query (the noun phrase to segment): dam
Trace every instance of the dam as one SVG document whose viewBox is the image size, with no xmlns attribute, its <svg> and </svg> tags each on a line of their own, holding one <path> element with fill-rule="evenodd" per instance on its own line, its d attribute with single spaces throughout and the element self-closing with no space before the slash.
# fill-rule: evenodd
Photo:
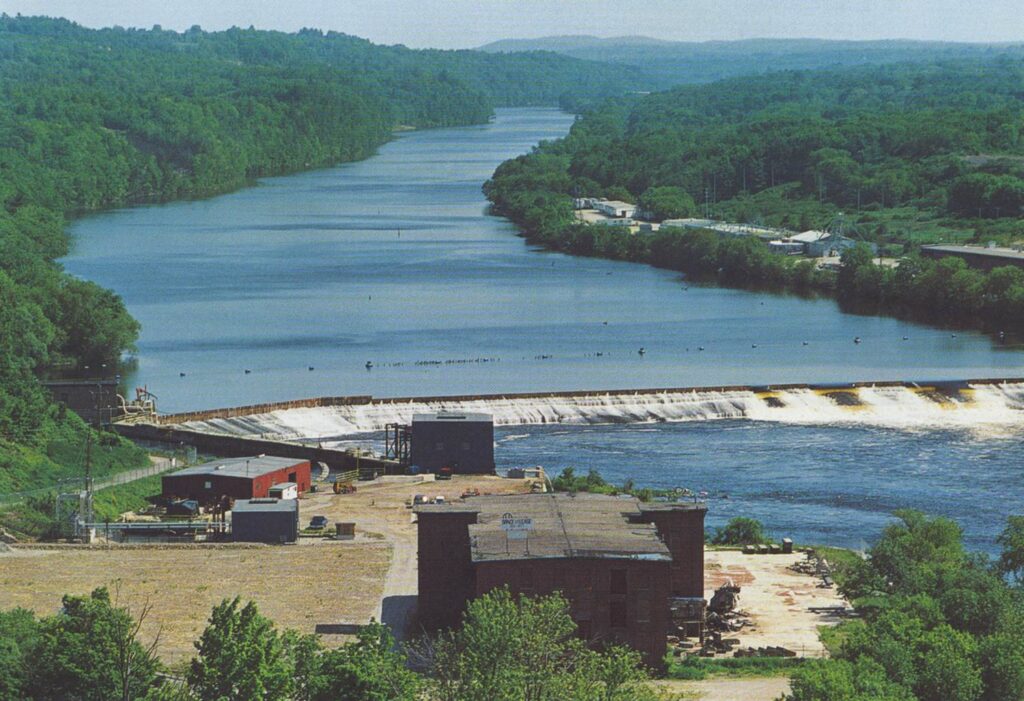
<svg viewBox="0 0 1024 701">
<path fill-rule="evenodd" d="M 853 383 L 849 384 L 704 387 L 391 398 L 356 397 L 325 397 L 281 403 L 219 409 L 160 416 L 156 422 L 202 433 L 273 440 L 313 440 L 322 442 L 381 432 L 390 423 L 409 423 L 413 414 L 443 412 L 458 413 L 481 412 L 493 415 L 496 426 L 627 424 L 706 421 L 733 419 L 811 425 L 870 425 L 895 428 L 968 428 L 985 425 L 1015 426 L 1024 423 L 1024 379 L 992 379 L 921 383 L 907 382 Z"/>
<path fill-rule="evenodd" d="M 244 451 L 258 441 L 260 453 L 285 444 L 298 451 L 319 450 L 340 469 L 353 467 L 344 451 L 356 447 L 384 451 L 386 423 L 405 422 L 417 411 L 484 411 L 495 415 L 495 456 L 499 474 L 512 467 L 542 465 L 552 477 L 570 466 L 580 474 L 594 468 L 611 483 L 666 488 L 682 487 L 708 493 L 708 528 L 716 528 L 738 514 L 758 518 L 777 537 L 789 536 L 800 542 L 864 548 L 891 522 L 893 511 L 908 508 L 956 519 L 971 549 L 991 553 L 999 552 L 995 540 L 1010 515 L 1019 514 L 1024 491 L 1024 379 L 977 379 L 940 382 L 870 382 L 843 384 L 699 387 L 634 390 L 379 398 L 367 396 L 329 397 L 159 416 L 156 423 L 122 427 L 128 431 L 196 433 L 218 445 L 241 443 Z"/>
</svg>

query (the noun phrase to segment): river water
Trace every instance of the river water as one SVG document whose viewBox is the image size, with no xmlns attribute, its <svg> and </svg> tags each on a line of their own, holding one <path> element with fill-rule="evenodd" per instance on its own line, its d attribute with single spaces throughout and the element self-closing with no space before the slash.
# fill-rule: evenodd
<svg viewBox="0 0 1024 701">
<path fill-rule="evenodd" d="M 636 265 L 536 251 L 506 221 L 487 216 L 480 186 L 500 162 L 567 131 L 573 118 L 553 110 L 502 110 L 489 126 L 404 133 L 367 161 L 259 182 L 253 188 L 207 200 L 123 209 L 86 218 L 74 224 L 75 249 L 63 263 L 69 271 L 118 291 L 143 327 L 133 385 L 147 384 L 164 412 L 329 395 L 399 396 L 581 389 L 1020 376 L 1024 353 L 978 334 L 945 332 L 891 319 L 840 314 L 833 302 L 688 285 L 673 273 Z M 1024 451 L 1015 428 L 1019 411 L 1009 407 L 998 431 L 932 426 L 731 420 L 573 427 L 539 426 L 499 428 L 500 464 L 595 467 L 614 479 L 706 489 L 714 495 L 709 524 L 739 513 L 757 514 L 781 534 L 853 546 L 871 538 L 895 507 L 911 506 L 960 518 L 971 544 L 988 550 L 1005 514 L 1024 511 Z"/>
</svg>

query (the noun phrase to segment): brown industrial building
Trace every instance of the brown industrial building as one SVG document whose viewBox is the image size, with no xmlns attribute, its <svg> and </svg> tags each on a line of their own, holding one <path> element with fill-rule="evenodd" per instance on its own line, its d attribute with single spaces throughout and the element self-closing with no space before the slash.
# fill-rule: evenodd
<svg viewBox="0 0 1024 701">
<path fill-rule="evenodd" d="M 118 396 L 118 380 L 113 378 L 104 379 L 78 379 L 48 380 L 43 382 L 44 387 L 49 391 L 55 401 L 65 405 L 69 409 L 79 415 L 83 420 L 92 425 L 109 424 L 114 417 L 121 415 L 121 403 Z"/>
<path fill-rule="evenodd" d="M 254 457 L 223 459 L 187 468 L 162 477 L 162 493 L 165 498 L 194 499 L 202 504 L 213 504 L 225 499 L 256 499 L 268 497 L 272 486 L 287 483 L 295 483 L 300 494 L 309 490 L 311 483 L 311 463 L 290 458 L 255 456 Z"/>
<path fill-rule="evenodd" d="M 703 599 L 704 503 L 640 503 L 638 499 L 585 494 L 548 494 L 472 497 L 459 502 L 418 506 L 419 622 L 428 630 L 457 626 L 468 600 L 505 585 L 515 594 L 542 595 L 559 591 L 568 599 L 581 636 L 595 644 L 610 643 L 626 644 L 641 652 L 647 665 L 659 668 L 666 650 L 666 636 L 671 629 L 673 605 L 679 600 Z M 530 526 L 521 530 L 506 530 L 526 521 Z"/>
</svg>

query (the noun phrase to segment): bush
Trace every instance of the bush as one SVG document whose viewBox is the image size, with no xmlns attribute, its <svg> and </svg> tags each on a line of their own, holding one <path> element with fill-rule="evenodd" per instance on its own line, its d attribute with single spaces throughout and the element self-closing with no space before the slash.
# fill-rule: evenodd
<svg viewBox="0 0 1024 701">
<path fill-rule="evenodd" d="M 712 539 L 712 544 L 719 545 L 737 546 L 760 544 L 770 542 L 764 532 L 763 524 L 755 519 L 744 517 L 734 517 L 725 526 L 717 529 Z"/>
</svg>

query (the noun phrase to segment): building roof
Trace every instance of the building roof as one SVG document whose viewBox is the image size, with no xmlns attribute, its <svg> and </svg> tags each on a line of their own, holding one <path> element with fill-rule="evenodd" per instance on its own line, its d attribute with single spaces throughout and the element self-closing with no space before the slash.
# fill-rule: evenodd
<svg viewBox="0 0 1024 701">
<path fill-rule="evenodd" d="M 298 465 L 308 461 L 287 458 L 263 456 L 254 456 L 246 458 L 230 458 L 218 460 L 186 468 L 173 473 L 167 476 L 173 477 L 216 474 L 221 476 L 254 478 L 283 469 Z"/>
<path fill-rule="evenodd" d="M 809 243 L 816 242 L 823 239 L 827 239 L 832 236 L 829 232 L 816 230 L 810 230 L 790 236 L 787 238 L 791 241 L 803 243 Z"/>
<path fill-rule="evenodd" d="M 414 414 L 412 418 L 412 422 L 446 422 L 459 423 L 480 422 L 493 423 L 493 419 L 492 415 L 484 413 L 470 413 L 440 412 L 438 413 L 428 413 Z"/>
<path fill-rule="evenodd" d="M 284 482 L 273 485 L 269 490 L 280 490 L 290 488 L 297 488 L 297 483 L 293 482 Z"/>
<path fill-rule="evenodd" d="M 652 524 L 640 522 L 641 511 L 706 508 L 702 505 L 667 503 L 654 505 L 640 504 L 638 499 L 588 494 L 549 493 L 471 497 L 461 502 L 416 506 L 415 511 L 420 514 L 477 513 L 477 523 L 468 526 L 471 543 L 471 557 L 474 562 L 558 558 L 601 558 L 643 560 L 671 560 L 671 554 Z M 509 539 L 502 527 L 502 517 L 509 514 L 515 519 L 528 518 L 532 520 L 532 528 L 524 539 Z"/>
<path fill-rule="evenodd" d="M 260 513 L 279 512 L 288 513 L 297 511 L 298 507 L 298 502 L 294 499 L 288 499 L 284 500 L 267 498 L 244 500 L 236 500 L 232 508 L 233 513 Z"/>
<path fill-rule="evenodd" d="M 987 247 L 955 245 L 929 245 L 922 246 L 922 250 L 959 255 L 974 255 L 1005 259 L 1020 260 L 1024 260 L 1024 252 L 1014 249 L 1002 247 Z"/>
</svg>

